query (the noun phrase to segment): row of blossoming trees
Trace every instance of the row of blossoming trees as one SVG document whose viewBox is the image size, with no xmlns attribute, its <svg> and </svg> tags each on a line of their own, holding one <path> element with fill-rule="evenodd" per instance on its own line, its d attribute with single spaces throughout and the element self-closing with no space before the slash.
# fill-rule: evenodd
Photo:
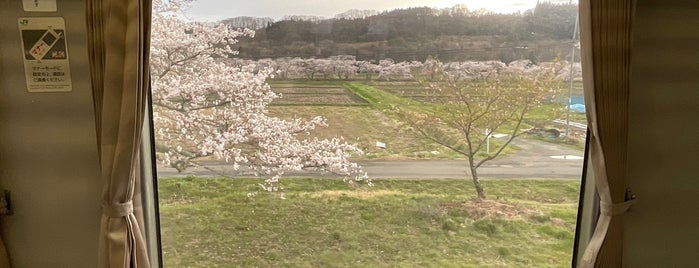
<svg viewBox="0 0 699 268">
<path fill-rule="evenodd" d="M 358 60 L 352 55 L 340 55 L 327 58 L 298 58 L 286 57 L 274 59 L 261 59 L 256 61 L 236 58 L 230 58 L 223 60 L 229 65 L 237 67 L 252 66 L 257 70 L 271 69 L 276 70 L 277 78 L 284 79 L 365 79 L 369 80 L 375 78 L 388 81 L 420 79 L 435 80 L 439 74 L 446 72 L 460 79 L 468 79 L 506 73 L 516 75 L 531 76 L 551 70 L 555 70 L 556 79 L 565 80 L 570 79 L 570 63 L 566 61 L 546 62 L 535 64 L 528 60 L 519 60 L 508 63 L 497 61 L 478 61 L 442 62 L 434 58 L 429 58 L 423 62 L 419 61 L 411 61 L 395 62 L 390 59 L 384 59 L 377 62 L 373 61 Z M 573 79 L 577 80 L 581 79 L 581 68 L 579 62 L 573 65 Z"/>
</svg>

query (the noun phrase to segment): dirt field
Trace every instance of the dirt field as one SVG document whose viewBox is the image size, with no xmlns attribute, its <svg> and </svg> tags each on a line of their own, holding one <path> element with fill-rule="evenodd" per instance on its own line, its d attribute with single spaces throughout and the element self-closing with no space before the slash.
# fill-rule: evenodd
<svg viewBox="0 0 699 268">
<path fill-rule="evenodd" d="M 345 88 L 340 86 L 325 86 L 300 84 L 296 85 L 292 84 L 271 84 L 272 88 L 274 92 L 281 94 L 282 97 L 274 101 L 272 105 L 290 105 L 297 106 L 302 105 L 325 106 L 345 106 L 366 105 L 368 103 Z"/>
</svg>

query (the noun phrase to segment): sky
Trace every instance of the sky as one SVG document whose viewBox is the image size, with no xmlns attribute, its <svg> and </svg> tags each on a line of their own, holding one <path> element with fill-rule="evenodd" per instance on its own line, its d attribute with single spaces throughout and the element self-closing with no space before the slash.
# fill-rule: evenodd
<svg viewBox="0 0 699 268">
<path fill-rule="evenodd" d="M 243 0 L 239 1 L 225 0 L 197 0 L 186 12 L 187 17 L 193 20 L 202 21 L 217 21 L 223 19 L 241 16 L 262 17 L 270 17 L 274 19 L 279 19 L 287 15 L 312 15 L 330 18 L 337 14 L 353 9 L 382 11 L 400 8 L 428 6 L 438 8 L 450 7 L 459 4 L 464 4 L 471 10 L 477 10 L 484 8 L 499 13 L 510 13 L 534 8 L 538 0 Z M 546 2 L 559 2 L 567 3 L 571 0 L 550 0 Z"/>
</svg>

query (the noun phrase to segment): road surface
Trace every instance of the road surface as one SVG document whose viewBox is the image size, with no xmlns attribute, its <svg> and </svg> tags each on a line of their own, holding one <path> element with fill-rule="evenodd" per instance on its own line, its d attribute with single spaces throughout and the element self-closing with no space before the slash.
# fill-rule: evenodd
<svg viewBox="0 0 699 268">
<path fill-rule="evenodd" d="M 516 178 L 577 179 L 581 178 L 583 160 L 582 152 L 562 146 L 541 141 L 520 139 L 516 143 L 520 150 L 511 155 L 500 157 L 486 163 L 478 169 L 481 178 Z M 393 161 L 363 161 L 359 162 L 372 179 L 392 178 L 409 179 L 435 179 L 468 178 L 468 162 L 464 160 L 397 160 Z M 158 177 L 175 177 L 196 176 L 200 177 L 243 176 L 251 177 L 251 173 L 247 171 L 235 171 L 226 164 L 219 162 L 209 162 L 203 167 L 196 167 L 190 168 L 181 173 L 177 173 L 175 169 L 162 165 L 158 165 Z M 286 177 L 328 177 L 328 174 L 320 174 L 316 172 L 297 172 Z"/>
</svg>

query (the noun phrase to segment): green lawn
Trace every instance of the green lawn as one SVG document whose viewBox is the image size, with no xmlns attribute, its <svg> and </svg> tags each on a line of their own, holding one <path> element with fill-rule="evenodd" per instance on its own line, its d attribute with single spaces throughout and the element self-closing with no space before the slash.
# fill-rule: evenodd
<svg viewBox="0 0 699 268">
<path fill-rule="evenodd" d="M 260 192 L 256 179 L 185 179 L 159 179 L 160 208 L 165 267 L 568 267 L 571 261 L 579 183 L 574 181 L 548 180 L 483 180 L 489 200 L 479 205 L 471 200 L 476 195 L 470 182 L 462 180 L 376 180 L 373 187 L 351 185 L 340 180 L 320 179 L 284 179 L 284 199 L 277 193 Z"/>
</svg>

